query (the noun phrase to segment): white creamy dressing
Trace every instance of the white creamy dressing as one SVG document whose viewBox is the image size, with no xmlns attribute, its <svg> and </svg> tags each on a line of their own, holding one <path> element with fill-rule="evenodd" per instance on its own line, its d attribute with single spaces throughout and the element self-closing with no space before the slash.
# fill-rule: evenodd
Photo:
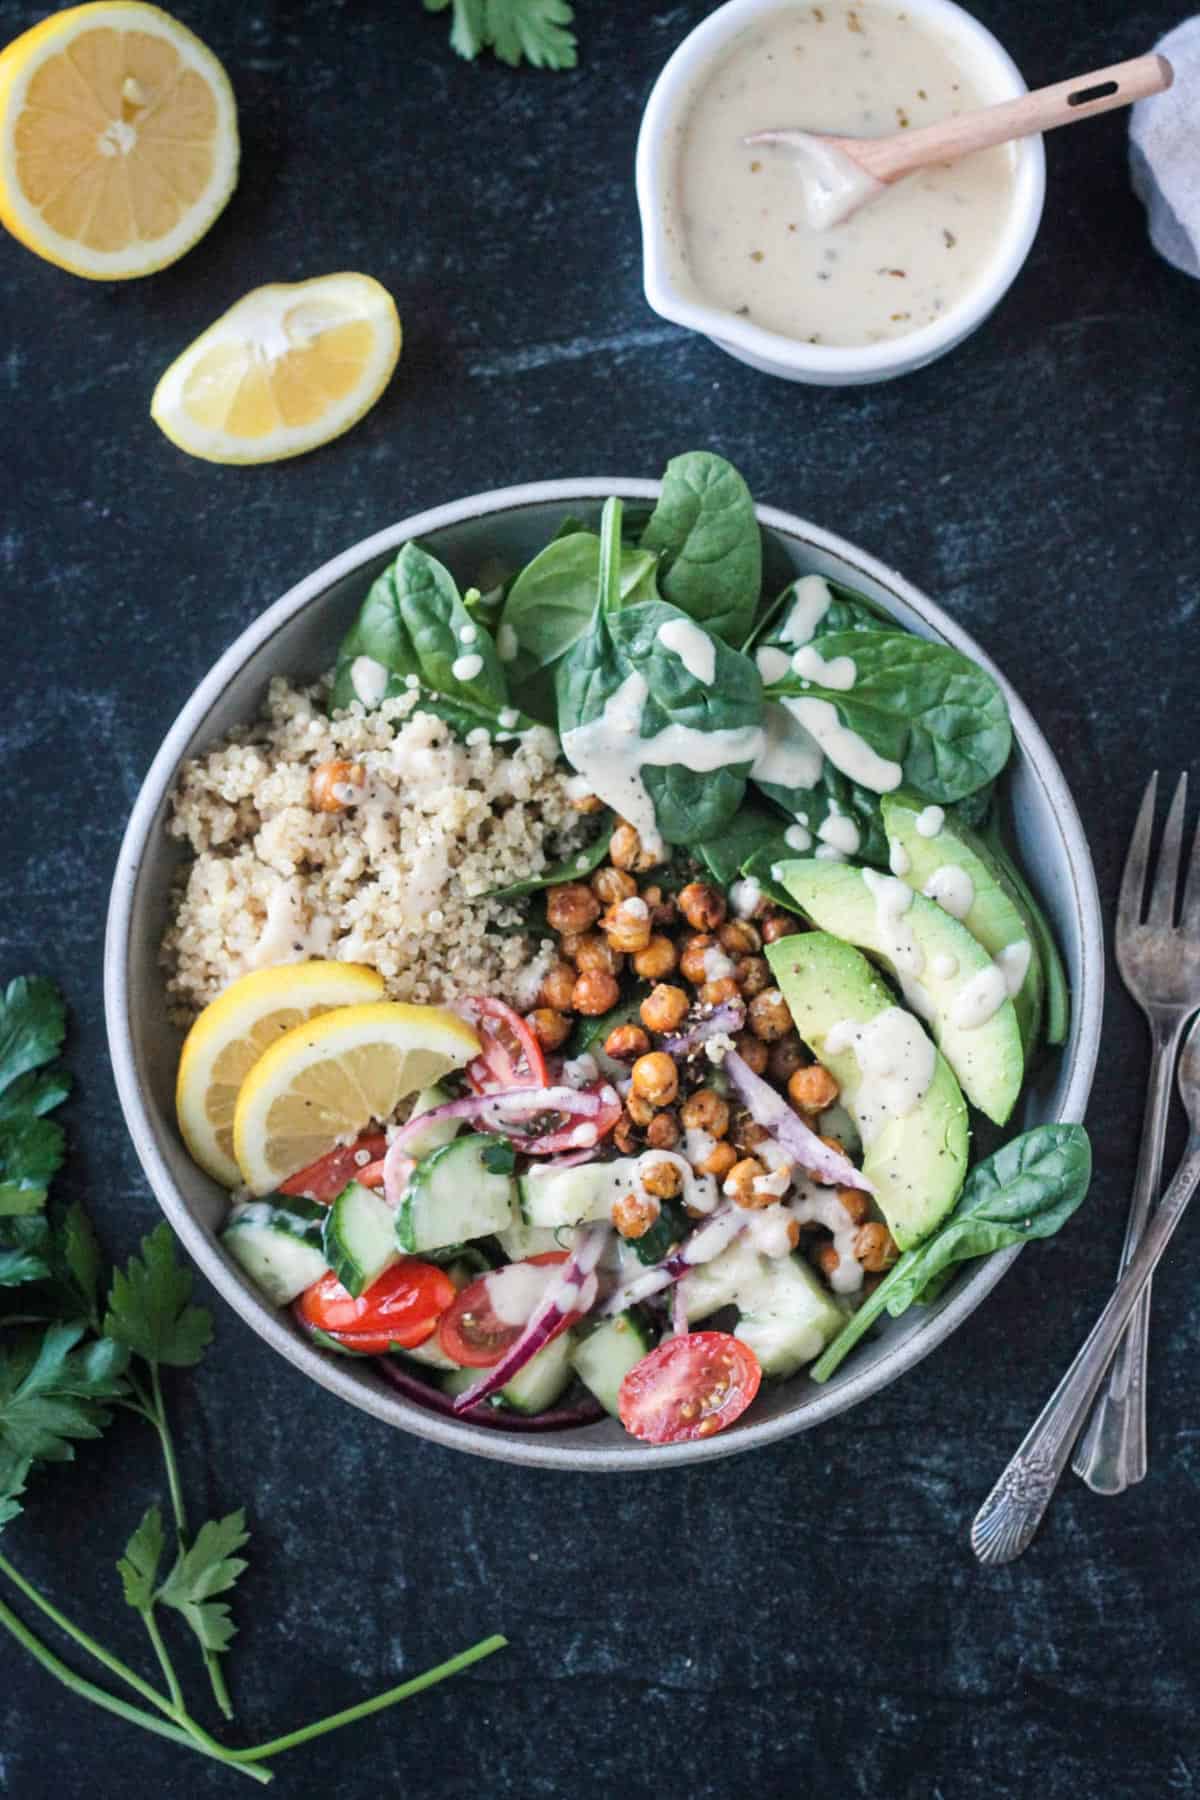
<svg viewBox="0 0 1200 1800">
<path fill-rule="evenodd" d="M 813 697 L 791 698 L 783 702 L 796 721 L 809 733 L 832 764 L 856 783 L 878 793 L 890 792 L 900 785 L 903 773 L 900 765 L 877 755 L 860 735 L 841 724 L 833 702 Z"/>
<path fill-rule="evenodd" d="M 889 868 L 894 876 L 902 878 L 908 874 L 911 868 L 911 859 L 905 847 L 899 841 L 889 840 Z"/>
<path fill-rule="evenodd" d="M 853 1254 L 858 1228 L 833 1189 L 820 1187 L 806 1181 L 801 1186 L 797 1196 L 786 1209 L 798 1223 L 816 1222 L 832 1232 L 834 1248 L 838 1256 L 838 1265 L 828 1279 L 833 1292 L 845 1294 L 858 1291 L 863 1284 L 864 1270 Z"/>
<path fill-rule="evenodd" d="M 825 1036 L 825 1049 L 833 1056 L 852 1049 L 863 1079 L 855 1100 L 855 1109 L 863 1144 L 870 1145 L 892 1119 L 907 1117 L 919 1104 L 932 1082 L 936 1066 L 936 1048 L 913 1016 L 900 1007 L 890 1007 L 863 1023 L 850 1018 L 836 1023 Z"/>
<path fill-rule="evenodd" d="M 852 856 L 859 850 L 861 835 L 856 822 L 838 810 L 835 803 L 831 802 L 830 812 L 820 826 L 817 835 L 826 844 L 847 856 Z"/>
<path fill-rule="evenodd" d="M 755 653 L 756 665 L 764 685 L 769 686 L 781 680 L 791 672 L 791 656 L 787 651 L 773 645 L 761 645 Z"/>
<path fill-rule="evenodd" d="M 350 670 L 351 685 L 357 698 L 369 709 L 378 705 L 384 696 L 389 680 L 389 671 L 383 664 L 366 655 L 360 655 L 352 662 Z"/>
<path fill-rule="evenodd" d="M 812 845 L 812 835 L 804 824 L 796 822 L 786 828 L 784 834 L 784 841 L 787 846 L 801 854 L 809 850 Z"/>
<path fill-rule="evenodd" d="M 562 749 L 570 764 L 587 780 L 589 791 L 602 799 L 637 830 L 645 846 L 656 854 L 663 845 L 657 829 L 653 801 L 642 779 L 642 768 L 678 765 L 698 773 L 711 772 L 730 765 L 755 761 L 763 747 L 763 731 L 757 726 L 704 732 L 673 723 L 651 738 L 639 735 L 642 715 L 649 689 L 644 677 L 634 670 L 609 698 L 599 717 L 562 735 Z"/>
<path fill-rule="evenodd" d="M 704 1040 L 704 1054 L 707 1061 L 717 1067 L 722 1067 L 728 1054 L 736 1048 L 733 1037 L 728 1032 L 716 1032 Z"/>
<path fill-rule="evenodd" d="M 493 1271 L 485 1277 L 489 1305 L 500 1322 L 512 1326 L 524 1325 L 530 1318 L 551 1284 L 559 1276 L 561 1264 L 534 1264 L 527 1260 L 509 1264 Z"/>
<path fill-rule="evenodd" d="M 841 222 L 861 204 L 882 191 L 883 185 L 841 148 L 824 137 L 798 131 L 790 134 L 786 148 L 794 157 L 795 171 L 800 183 L 807 223 L 813 230 L 822 231 Z"/>
<path fill-rule="evenodd" d="M 813 574 L 798 579 L 793 588 L 793 596 L 786 620 L 779 635 L 783 643 L 798 647 L 809 644 L 833 601 L 833 595 L 828 583 L 823 577 Z"/>
<path fill-rule="evenodd" d="M 511 662 L 516 659 L 519 649 L 519 641 L 512 625 L 502 621 L 496 633 L 497 654 L 502 662 Z"/>
<path fill-rule="evenodd" d="M 469 683 L 480 675 L 484 667 L 482 656 L 476 652 L 468 652 L 454 661 L 451 667 L 451 672 L 455 680 L 464 683 Z"/>
<path fill-rule="evenodd" d="M 966 918 L 974 902 L 975 896 L 974 884 L 969 873 L 959 865 L 947 864 L 936 869 L 925 884 L 924 895 L 937 903 L 946 912 L 960 921 Z"/>
<path fill-rule="evenodd" d="M 940 834 L 945 820 L 945 813 L 942 807 L 932 804 L 926 806 L 918 816 L 915 822 L 915 828 L 918 834 L 925 838 L 931 839 Z"/>
<path fill-rule="evenodd" d="M 906 916 L 913 902 L 913 890 L 896 878 L 868 868 L 862 870 L 862 878 L 875 903 L 876 927 L 884 953 L 894 965 L 900 976 L 918 977 L 924 969 L 924 956 Z"/>
<path fill-rule="evenodd" d="M 763 741 L 752 772 L 756 780 L 791 789 L 812 789 L 820 778 L 824 757 L 821 747 L 795 716 L 795 708 L 800 702 L 789 700 L 776 701 L 768 700 L 764 706 L 762 733 Z"/>
<path fill-rule="evenodd" d="M 711 685 L 714 679 L 716 648 L 713 638 L 691 620 L 681 619 L 665 622 L 657 632 L 657 640 L 668 650 L 677 655 L 688 672 L 697 681 L 706 686 Z"/>
<path fill-rule="evenodd" d="M 754 877 L 745 877 L 734 883 L 729 892 L 730 902 L 737 918 L 746 919 L 753 917 L 762 901 L 762 891 L 760 883 Z"/>
<path fill-rule="evenodd" d="M 957 974 L 959 966 L 958 959 L 950 954 L 937 954 L 931 960 L 930 969 L 935 978 L 942 980 L 951 980 Z"/>
<path fill-rule="evenodd" d="M 828 843 L 822 843 L 816 848 L 815 855 L 817 859 L 826 860 L 840 863 L 847 860 L 844 852 L 836 846 Z"/>
<path fill-rule="evenodd" d="M 974 287 L 993 258 L 1013 203 L 1016 158 L 1008 145 L 914 172 L 842 222 L 826 226 L 831 199 L 861 194 L 863 178 L 852 160 L 810 140 L 803 150 L 744 144 L 746 135 L 767 127 L 800 127 L 807 134 L 874 137 L 934 123 L 983 105 L 986 97 L 958 57 L 964 53 L 927 23 L 870 1 L 826 0 L 821 6 L 782 5 L 752 22 L 699 78 L 678 118 L 661 201 L 672 279 L 682 290 L 765 328 L 799 340 L 832 345 L 862 345 L 903 336 L 930 324 Z M 817 223 L 808 214 L 806 197 L 817 203 Z"/>
<path fill-rule="evenodd" d="M 309 924 L 296 882 L 292 880 L 279 880 L 267 899 L 265 923 L 253 948 L 242 960 L 245 971 L 329 956 L 334 927 L 328 919 L 316 917 Z"/>
<path fill-rule="evenodd" d="M 716 944 L 705 947 L 702 957 L 702 965 L 706 981 L 713 981 L 732 977 L 736 969 L 733 960 Z"/>
<path fill-rule="evenodd" d="M 585 1053 L 576 1058 L 565 1060 L 562 1066 L 563 1080 L 575 1090 L 588 1086 L 599 1078 L 599 1069 L 595 1058 L 589 1054 Z"/>
<path fill-rule="evenodd" d="M 851 657 L 844 655 L 825 660 L 812 645 L 804 645 L 794 652 L 791 661 L 791 669 L 798 677 L 834 691 L 847 691 L 853 687 L 857 676 L 856 665 Z"/>
<path fill-rule="evenodd" d="M 950 1023 L 962 1030 L 977 1029 L 988 1022 L 1005 1002 L 1019 992 L 1029 968 L 1032 948 L 1027 940 L 1017 940 L 999 952 L 995 960 L 969 980 L 956 997 L 950 1009 Z"/>
</svg>

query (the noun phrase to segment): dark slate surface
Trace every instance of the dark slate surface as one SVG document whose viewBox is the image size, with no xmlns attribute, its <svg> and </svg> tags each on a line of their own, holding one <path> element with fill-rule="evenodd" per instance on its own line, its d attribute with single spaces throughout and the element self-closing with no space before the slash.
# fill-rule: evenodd
<svg viewBox="0 0 1200 1800">
<path fill-rule="evenodd" d="M 107 885 L 123 821 L 161 734 L 217 653 L 268 601 L 341 547 L 413 509 L 516 479 L 608 471 L 653 476 L 674 450 L 708 443 L 737 459 L 759 497 L 834 526 L 911 575 L 969 626 L 1017 683 L 1064 761 L 1108 897 L 1148 769 L 1181 765 L 1200 725 L 1196 685 L 1199 294 L 1151 254 L 1126 179 L 1124 121 L 1111 117 L 1051 140 L 1048 212 L 1027 271 L 988 328 L 944 363 L 891 387 L 801 390 L 756 375 L 648 314 L 640 292 L 631 163 L 638 113 L 655 71 L 706 5 L 582 5 L 583 67 L 570 77 L 460 64 L 414 0 L 234 7 L 196 0 L 185 13 L 229 67 L 241 105 L 246 171 L 233 204 L 200 249 L 153 281 L 109 287 L 81 283 L 3 243 L 3 445 L 0 969 L 41 968 L 62 981 L 74 1007 L 71 1187 L 87 1196 L 112 1251 L 125 1254 L 157 1215 L 118 1116 L 102 1033 L 100 958 Z M 278 1765 L 284 1794 L 695 1797 L 813 1793 L 927 1800 L 1191 1794 L 1200 1784 L 1194 1722 L 1196 1625 L 1195 1227 L 1186 1226 L 1155 1290 L 1151 1480 L 1117 1502 L 1068 1480 L 1041 1541 L 1016 1568 L 985 1575 L 968 1553 L 965 1525 L 1108 1292 L 1133 1168 L 1147 1053 L 1138 1014 L 1113 991 L 1093 1109 L 1100 1171 L 1089 1208 L 1059 1243 L 1033 1251 L 937 1357 L 848 1417 L 756 1457 L 636 1481 L 525 1474 L 406 1440 L 305 1384 L 218 1303 L 216 1348 L 200 1373 L 173 1384 L 188 1487 L 197 1513 L 247 1503 L 256 1535 L 231 1673 L 246 1735 L 260 1738 L 388 1684 L 495 1628 L 513 1647 L 460 1682 Z M 401 373 L 381 405 L 347 440 L 297 463 L 246 472 L 189 461 L 161 439 L 146 413 L 157 372 L 246 288 L 348 267 L 370 270 L 396 292 L 407 333 Z M 97 1713 L 59 1688 L 11 1647 L 0 1686 L 0 1792 L 19 1798 L 241 1793 L 238 1779 Z M 61 1600 L 140 1659 L 137 1623 L 120 1603 L 111 1560 L 161 1481 L 152 1443 L 133 1420 L 38 1485 L 4 1548 Z M 980 0 L 979 8 L 1034 82 L 1136 53 L 1176 20 L 1170 7 Z M 0 38 L 22 29 L 40 9 L 2 0 Z"/>
</svg>

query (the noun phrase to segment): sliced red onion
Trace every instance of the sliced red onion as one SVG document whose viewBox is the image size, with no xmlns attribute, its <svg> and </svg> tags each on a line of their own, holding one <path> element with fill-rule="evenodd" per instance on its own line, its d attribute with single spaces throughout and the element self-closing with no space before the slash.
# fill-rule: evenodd
<svg viewBox="0 0 1200 1800">
<path fill-rule="evenodd" d="M 571 1251 L 519 1335 L 503 1356 L 454 1402 L 455 1415 L 460 1415 L 504 1386 L 564 1327 L 570 1316 L 588 1311 L 594 1304 L 598 1284 L 594 1273 L 612 1228 L 602 1223 L 582 1227 L 574 1234 Z"/>
<path fill-rule="evenodd" d="M 404 1154 L 403 1145 L 399 1136 L 390 1143 L 383 1165 L 383 1189 L 386 1203 L 395 1210 L 399 1208 L 404 1192 L 415 1165 L 413 1159 Z"/>
<path fill-rule="evenodd" d="M 565 1112 L 582 1117 L 594 1117 L 602 1111 L 602 1101 L 599 1095 L 562 1086 L 536 1089 L 516 1088 L 488 1094 L 471 1094 L 442 1104 L 419 1114 L 402 1127 L 389 1148 L 389 1156 L 410 1141 L 412 1136 L 431 1123 L 446 1119 L 464 1119 L 479 1121 L 500 1131 L 519 1131 L 518 1115 L 532 1118 L 548 1111 Z"/>
<path fill-rule="evenodd" d="M 755 1122 L 764 1127 L 804 1170 L 825 1184 L 852 1187 L 873 1194 L 873 1186 L 844 1153 L 832 1149 L 808 1127 L 777 1091 L 753 1072 L 738 1052 L 732 1051 L 726 1055 L 723 1066 Z"/>
<path fill-rule="evenodd" d="M 417 1376 L 398 1366 L 393 1359 L 377 1358 L 376 1366 L 389 1382 L 412 1401 L 440 1414 L 459 1419 L 463 1422 L 500 1430 L 537 1432 L 568 1429 L 597 1423 L 606 1416 L 603 1407 L 589 1397 L 572 1406 L 552 1409 L 538 1415 L 528 1416 L 483 1404 L 464 1413 L 457 1410 L 452 1399 Z"/>
<path fill-rule="evenodd" d="M 538 1165 L 537 1172 L 539 1176 L 543 1174 L 550 1175 L 557 1171 L 569 1169 L 596 1160 L 597 1146 L 591 1146 L 557 1157 L 549 1158 Z M 521 1145 L 523 1151 L 530 1152 L 533 1146 Z"/>
<path fill-rule="evenodd" d="M 671 1313 L 672 1332 L 676 1336 L 687 1336 L 689 1328 L 686 1295 L 681 1282 L 677 1282 L 674 1287 L 672 1298 Z"/>
<path fill-rule="evenodd" d="M 664 1039 L 662 1047 L 671 1056 L 687 1055 L 711 1037 L 724 1033 L 732 1033 L 741 1029 L 745 1020 L 745 1007 L 741 999 L 733 999 L 718 1006 L 712 1013 L 683 1032 Z"/>
</svg>

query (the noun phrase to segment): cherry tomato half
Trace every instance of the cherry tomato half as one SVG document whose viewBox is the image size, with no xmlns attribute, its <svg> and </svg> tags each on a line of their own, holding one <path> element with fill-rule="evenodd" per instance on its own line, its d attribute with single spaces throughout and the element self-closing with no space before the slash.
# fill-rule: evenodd
<svg viewBox="0 0 1200 1800">
<path fill-rule="evenodd" d="M 524 1322 L 514 1324 L 500 1318 L 493 1307 L 488 1275 L 484 1275 L 462 1290 L 443 1315 L 439 1327 L 439 1343 L 445 1354 L 464 1367 L 492 1367 L 524 1331 Z M 547 1252 L 525 1259 L 528 1264 L 542 1266 L 564 1263 L 567 1259 L 567 1252 Z M 573 1320 L 569 1317 L 564 1319 L 559 1329 L 565 1329 Z"/>
<path fill-rule="evenodd" d="M 531 1027 L 513 1008 L 494 998 L 480 997 L 470 1001 L 470 1017 L 482 1043 L 482 1051 L 466 1068 L 467 1081 L 476 1093 L 486 1093 L 521 1087 L 545 1087 L 548 1083 L 547 1066 L 543 1052 Z"/>
<path fill-rule="evenodd" d="M 278 1191 L 286 1194 L 303 1195 L 321 1203 L 330 1204 L 351 1180 L 362 1180 L 364 1169 L 383 1159 L 387 1151 L 387 1139 L 384 1133 L 366 1133 L 353 1144 L 336 1146 L 324 1155 L 280 1184 Z M 366 1164 L 360 1164 L 358 1159 L 363 1151 L 368 1152 Z"/>
<path fill-rule="evenodd" d="M 761 1381 L 761 1367 L 752 1349 L 729 1332 L 706 1331 L 668 1338 L 634 1366 L 624 1378 L 618 1394 L 618 1413 L 625 1428 L 634 1436 L 649 1443 L 667 1443 L 711 1436 L 737 1419 L 753 1401 Z"/>
<path fill-rule="evenodd" d="M 455 1285 L 443 1269 L 414 1258 L 406 1258 L 391 1266 L 357 1299 L 351 1296 L 331 1271 L 306 1290 L 295 1304 L 301 1320 L 337 1339 L 348 1348 L 366 1354 L 384 1354 L 393 1343 L 405 1348 L 415 1347 L 432 1335 L 439 1317 L 456 1297 Z"/>
</svg>

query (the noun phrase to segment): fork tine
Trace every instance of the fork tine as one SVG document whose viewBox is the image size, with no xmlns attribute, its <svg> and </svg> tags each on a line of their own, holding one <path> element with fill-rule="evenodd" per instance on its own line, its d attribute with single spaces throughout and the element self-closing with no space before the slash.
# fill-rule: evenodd
<svg viewBox="0 0 1200 1800">
<path fill-rule="evenodd" d="M 1149 860 L 1149 849 L 1156 804 L 1158 774 L 1155 770 L 1145 790 L 1127 853 L 1119 899 L 1117 930 L 1127 930 L 1139 924 Z"/>
<path fill-rule="evenodd" d="M 1169 810 L 1154 878 L 1146 922 L 1154 927 L 1169 928 L 1173 924 L 1187 794 L 1187 772 L 1179 777 Z"/>
<path fill-rule="evenodd" d="M 1200 826 L 1197 827 L 1187 874 L 1181 917 L 1181 928 L 1193 933 L 1200 932 Z"/>
</svg>

